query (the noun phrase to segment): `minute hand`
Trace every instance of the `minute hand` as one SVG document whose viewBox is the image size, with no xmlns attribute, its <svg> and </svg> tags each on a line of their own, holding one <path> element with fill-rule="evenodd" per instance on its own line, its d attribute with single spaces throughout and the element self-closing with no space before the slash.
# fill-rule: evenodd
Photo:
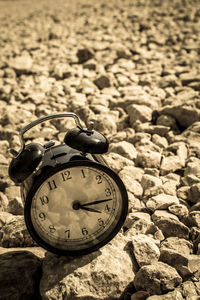
<svg viewBox="0 0 200 300">
<path fill-rule="evenodd" d="M 80 207 L 84 207 L 85 206 L 98 204 L 104 202 L 111 201 L 112 199 L 113 198 L 108 198 L 108 199 L 93 201 L 94 202 L 90 202 L 80 205 Z"/>
</svg>

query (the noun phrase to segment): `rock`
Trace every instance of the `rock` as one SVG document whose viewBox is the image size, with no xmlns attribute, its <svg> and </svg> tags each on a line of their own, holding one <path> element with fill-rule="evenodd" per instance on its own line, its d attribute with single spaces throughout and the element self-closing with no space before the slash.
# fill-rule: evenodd
<svg viewBox="0 0 200 300">
<path fill-rule="evenodd" d="M 131 260 L 127 252 L 123 250 L 126 243 L 123 237 L 118 235 L 112 242 L 108 244 L 99 251 L 97 251 L 91 254 L 75 258 L 60 257 L 55 255 L 49 254 L 46 256 L 43 262 L 42 278 L 40 284 L 40 290 L 42 299 L 57 299 L 61 297 L 67 298 L 68 300 L 83 299 L 118 299 L 128 284 L 132 281 L 134 276 Z M 120 264 L 122 260 L 124 264 Z"/>
<path fill-rule="evenodd" d="M 186 223 L 188 227 L 196 227 L 200 228 L 200 211 L 191 211 L 187 217 L 185 218 L 184 219 L 184 223 Z"/>
<path fill-rule="evenodd" d="M 191 297 L 196 296 L 197 296 L 197 293 L 194 283 L 190 281 L 186 281 L 182 283 L 178 288 L 179 292 L 180 291 L 184 298 L 188 299 L 187 300 L 191 299 L 192 300 L 196 300 Z"/>
<path fill-rule="evenodd" d="M 156 295 L 148 297 L 147 300 L 181 300 L 185 299 L 183 298 L 181 293 L 180 292 L 175 290 L 176 291 L 170 292 L 169 292 L 166 294 L 160 295 Z"/>
<path fill-rule="evenodd" d="M 175 204 L 168 207 L 169 212 L 170 212 L 175 215 L 179 217 L 180 218 L 181 218 L 188 215 L 188 209 L 185 205 L 181 204 Z"/>
<path fill-rule="evenodd" d="M 12 252 L 5 253 L 0 255 L 0 266 L 1 270 L 0 275 L 0 300 L 11 299 L 39 299 L 40 296 L 39 291 L 39 283 L 41 276 L 41 260 L 35 255 L 28 251 L 10 251 Z"/>
<path fill-rule="evenodd" d="M 174 250 L 166 248 L 162 248 L 160 251 L 160 256 L 159 261 L 161 261 L 175 268 L 180 275 L 184 280 L 190 278 L 192 275 L 188 265 L 189 265 L 189 260 L 187 256 L 183 256 L 185 255 L 179 253 Z"/>
<path fill-rule="evenodd" d="M 20 197 L 21 196 L 20 191 L 20 187 L 18 186 L 12 185 L 14 186 L 10 186 L 5 189 L 5 194 L 8 198 L 10 202 L 12 200 L 16 197 Z"/>
<path fill-rule="evenodd" d="M 95 130 L 96 130 L 106 135 L 109 134 L 115 134 L 117 131 L 116 117 L 113 115 L 109 113 L 110 114 L 106 114 L 96 115 L 95 118 Z"/>
<path fill-rule="evenodd" d="M 7 212 L 3 211 L 4 212 L 0 212 L 0 229 L 13 218 L 13 215 Z"/>
<path fill-rule="evenodd" d="M 137 291 L 137 292 L 131 295 L 131 300 L 146 300 L 148 298 L 149 294 L 148 292 L 144 291 Z"/>
<path fill-rule="evenodd" d="M 130 175 L 131 173 L 132 180 L 137 180 L 135 181 L 141 182 L 142 177 L 144 173 L 144 170 L 141 168 L 133 166 L 126 166 L 119 172 L 119 176 L 123 176 Z"/>
<path fill-rule="evenodd" d="M 143 196 L 146 197 L 150 197 L 154 195 L 159 193 L 161 189 L 162 185 L 162 181 L 161 179 L 156 177 L 149 174 L 144 174 L 141 181 L 141 184 L 143 188 Z"/>
<path fill-rule="evenodd" d="M 161 175 L 165 175 L 169 173 L 174 172 L 183 168 L 181 167 L 185 167 L 184 166 L 181 161 L 179 157 L 180 156 L 174 155 L 175 156 L 169 155 L 171 156 L 163 157 L 163 158 L 161 162 L 161 168 L 160 166 L 161 171 Z"/>
<path fill-rule="evenodd" d="M 115 172 L 119 173 L 117 172 L 121 171 L 124 167 L 129 166 L 127 167 L 134 166 L 134 162 L 116 153 L 112 152 L 109 153 L 104 155 L 104 158 L 110 168 L 112 168 Z"/>
<path fill-rule="evenodd" d="M 154 143 L 161 148 L 167 148 L 168 144 L 168 142 L 166 138 L 159 135 L 155 133 L 154 133 L 152 137 L 152 142 Z"/>
<path fill-rule="evenodd" d="M 78 62 L 81 63 L 81 64 L 86 62 L 94 57 L 94 53 L 91 49 L 85 48 L 81 49 L 80 48 L 77 52 Z"/>
<path fill-rule="evenodd" d="M 185 128 L 186 128 L 191 125 L 195 122 L 199 121 L 199 113 L 198 109 L 194 109 L 193 107 L 185 105 L 166 105 L 165 107 L 158 111 L 161 116 L 162 114 L 169 115 L 175 118 L 180 125 Z"/>
<path fill-rule="evenodd" d="M 101 90 L 105 88 L 107 88 L 111 86 L 110 80 L 107 76 L 103 75 L 102 75 L 93 81 L 95 85 L 100 89 L 98 90 Z"/>
<path fill-rule="evenodd" d="M 109 151 L 118 153 L 119 154 L 131 160 L 134 160 L 136 158 L 137 154 L 137 152 L 134 146 L 130 143 L 125 141 L 123 141 L 119 142 L 110 144 L 109 149 Z"/>
<path fill-rule="evenodd" d="M 7 209 L 8 203 L 8 199 L 6 195 L 4 193 L 0 192 L 0 211 L 6 211 Z"/>
<path fill-rule="evenodd" d="M 139 151 L 135 162 L 136 164 L 136 166 L 144 168 L 159 168 L 160 166 L 161 158 L 161 154 L 159 152 L 151 151 L 145 150 L 147 151 L 140 152 Z"/>
<path fill-rule="evenodd" d="M 164 210 L 155 210 L 151 217 L 153 221 L 154 222 L 155 222 L 163 218 L 170 218 L 175 220 L 179 220 L 178 217 Z"/>
<path fill-rule="evenodd" d="M 188 191 L 188 198 L 191 202 L 196 203 L 200 201 L 200 182 L 198 183 L 196 183 L 192 185 Z"/>
<path fill-rule="evenodd" d="M 13 216 L 1 229 L 2 237 L 0 242 L 2 246 L 7 248 L 14 247 L 25 247 L 38 245 L 33 240 L 28 232 L 24 222 L 24 217 L 22 216 Z"/>
<path fill-rule="evenodd" d="M 164 263 L 160 262 L 159 262 L 154 263 L 154 264 L 141 267 L 140 269 L 136 274 L 134 280 L 134 285 L 137 290 L 143 290 L 147 291 L 151 295 L 155 294 L 159 295 L 165 293 L 174 289 L 180 284 L 182 283 L 182 279 L 174 268 Z"/>
<path fill-rule="evenodd" d="M 192 72 L 190 73 L 183 73 L 179 75 L 181 76 L 179 76 L 183 85 L 187 85 L 192 82 L 200 82 L 200 76 Z"/>
<path fill-rule="evenodd" d="M 17 197 L 13 198 L 13 199 L 9 201 L 8 210 L 8 212 L 13 214 L 14 215 L 23 215 L 24 213 L 24 205 L 23 205 L 21 197 Z"/>
<path fill-rule="evenodd" d="M 152 211 L 154 211 L 158 209 L 165 209 L 169 207 L 170 205 L 175 204 L 179 204 L 179 201 L 177 197 L 175 196 L 168 195 L 164 194 L 160 194 L 155 196 L 154 196 L 148 200 L 146 204 L 147 208 L 151 210 Z"/>
<path fill-rule="evenodd" d="M 25 55 L 17 56 L 14 58 L 10 59 L 9 64 L 10 67 L 13 68 L 18 75 L 30 73 L 32 72 L 33 59 L 32 61 L 31 55 L 30 57 L 29 54 L 23 54 Z"/>
<path fill-rule="evenodd" d="M 142 186 L 141 185 L 138 181 L 133 179 L 130 173 L 128 174 L 129 173 L 120 172 L 120 176 L 126 187 L 127 191 L 131 192 L 135 196 L 140 198 L 142 196 L 143 192 Z"/>
<path fill-rule="evenodd" d="M 161 250 L 164 246 L 164 248 L 168 248 L 174 250 L 179 253 L 185 256 L 189 256 L 192 252 L 192 247 L 193 247 L 192 243 L 188 241 L 185 239 L 180 238 L 176 237 L 168 237 L 168 238 L 163 241 L 162 240 L 161 246 Z"/>
<path fill-rule="evenodd" d="M 143 234 L 140 234 L 132 238 L 133 250 L 134 255 L 137 262 L 140 267 L 143 267 L 141 266 L 152 264 L 158 261 L 160 254 L 159 248 L 156 245 L 152 240 L 152 239 L 147 236 Z"/>
<path fill-rule="evenodd" d="M 176 121 L 176 119 L 170 115 L 160 114 L 162 115 L 158 116 L 156 123 L 158 125 L 159 125 L 171 128 L 172 130 L 176 130 L 178 129 Z"/>
<path fill-rule="evenodd" d="M 147 105 L 141 105 L 133 104 L 131 105 L 130 105 L 126 108 L 128 115 L 130 119 L 130 123 L 133 128 L 136 121 L 138 120 L 144 123 L 145 122 L 151 121 L 152 115 L 152 109 L 146 106 Z"/>
<path fill-rule="evenodd" d="M 165 237 L 165 238 L 172 237 L 177 237 L 181 238 L 188 239 L 189 235 L 189 228 L 186 226 L 181 222 L 177 220 L 165 218 L 162 218 L 155 222 L 155 225 L 159 227 L 163 233 Z"/>
</svg>

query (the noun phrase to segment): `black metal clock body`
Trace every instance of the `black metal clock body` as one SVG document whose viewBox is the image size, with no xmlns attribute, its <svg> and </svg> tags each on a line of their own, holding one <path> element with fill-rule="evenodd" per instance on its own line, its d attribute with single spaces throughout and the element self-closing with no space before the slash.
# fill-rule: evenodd
<svg viewBox="0 0 200 300">
<path fill-rule="evenodd" d="M 20 173 L 20 178 L 24 179 L 21 183 L 21 193 L 24 204 L 24 212 L 25 222 L 29 232 L 32 237 L 39 245 L 48 250 L 59 255 L 76 256 L 87 254 L 96 250 L 106 244 L 119 232 L 126 218 L 128 209 L 128 199 L 126 189 L 123 183 L 117 174 L 108 167 L 101 154 L 93 152 L 98 152 L 102 153 L 106 148 L 99 133 L 86 130 L 84 132 L 79 127 L 69 132 L 64 139 L 65 143 L 60 145 L 55 146 L 51 143 L 45 147 L 41 155 L 39 147 L 39 154 L 33 156 L 41 156 L 40 161 L 37 166 L 30 175 L 26 169 L 27 178 L 23 178 L 23 174 Z M 10 167 L 10 175 L 17 183 L 16 168 L 19 164 L 21 157 L 19 154 L 18 158 L 13 160 Z M 85 148 L 89 152 L 83 152 Z M 24 154 L 23 149 L 22 154 L 22 159 Z"/>
</svg>

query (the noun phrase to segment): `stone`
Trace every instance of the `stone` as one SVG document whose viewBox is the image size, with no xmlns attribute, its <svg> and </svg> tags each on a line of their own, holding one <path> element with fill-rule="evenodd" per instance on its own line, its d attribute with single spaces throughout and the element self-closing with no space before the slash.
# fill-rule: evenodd
<svg viewBox="0 0 200 300">
<path fill-rule="evenodd" d="M 177 126 L 176 119 L 173 117 L 169 115 L 162 114 L 159 116 L 158 117 L 156 121 L 156 124 L 159 125 L 171 128 L 173 130 L 177 130 L 178 127 Z"/>
<path fill-rule="evenodd" d="M 16 251 L 11 251 L 7 253 L 0 254 L 0 270 L 1 268 L 0 277 L 0 299 L 4 300 L 7 299 L 39 299 L 40 295 L 39 290 L 39 283 L 41 276 L 41 260 L 36 256 L 32 253 L 26 250 L 20 251 L 14 250 Z"/>
<path fill-rule="evenodd" d="M 159 262 L 154 263 L 154 264 L 141 267 L 139 271 L 135 274 L 134 283 L 136 290 L 143 290 L 147 291 L 151 295 L 155 294 L 158 295 L 169 292 L 170 291 L 174 289 L 179 285 L 182 283 L 182 279 L 175 269 L 172 267 L 164 263 L 160 262 Z"/>
<path fill-rule="evenodd" d="M 14 199 L 15 197 L 19 197 L 21 196 L 20 191 L 20 187 L 18 186 L 12 185 L 14 186 L 10 186 L 5 189 L 5 195 L 8 197 L 9 201 Z"/>
<path fill-rule="evenodd" d="M 184 217 L 188 215 L 188 209 L 185 205 L 181 204 L 174 204 L 168 207 L 169 212 L 170 212 L 180 218 Z"/>
<path fill-rule="evenodd" d="M 7 209 L 8 203 L 8 199 L 6 195 L 2 192 L 0 192 L 0 211 L 6 211 Z"/>
<path fill-rule="evenodd" d="M 169 115 L 175 118 L 182 127 L 186 128 L 193 124 L 195 122 L 199 121 L 199 111 L 190 106 L 184 105 L 166 105 L 165 107 L 158 111 L 161 116 L 162 114 Z"/>
<path fill-rule="evenodd" d="M 103 90 L 105 88 L 109 88 L 111 85 L 110 80 L 107 76 L 103 75 L 102 75 L 93 81 L 95 85 L 100 89 L 98 90 Z"/>
<path fill-rule="evenodd" d="M 132 238 L 133 250 L 134 255 L 137 262 L 140 267 L 143 267 L 141 266 L 152 264 L 158 261 L 160 254 L 159 248 L 156 245 L 151 238 L 143 234 L 138 234 L 138 235 Z"/>
<path fill-rule="evenodd" d="M 130 143 L 126 141 L 123 141 L 119 142 L 110 144 L 109 149 L 109 151 L 118 153 L 119 154 L 131 160 L 134 160 L 136 158 L 137 154 L 137 152 L 134 146 Z"/>
<path fill-rule="evenodd" d="M 0 214 L 0 229 L 13 218 L 13 215 L 5 211 L 1 211 Z"/>
<path fill-rule="evenodd" d="M 192 281 L 186 281 L 182 283 L 178 288 L 181 293 L 183 296 L 183 297 L 187 299 L 187 300 L 192 299 L 192 296 L 197 296 L 197 292 L 194 284 Z"/>
<path fill-rule="evenodd" d="M 96 115 L 95 118 L 95 130 L 96 130 L 106 135 L 110 134 L 114 135 L 117 131 L 116 117 L 109 113 L 110 114 L 106 114 Z"/>
<path fill-rule="evenodd" d="M 146 206 L 152 211 L 154 211 L 158 209 L 165 209 L 169 207 L 170 205 L 175 204 L 179 204 L 179 199 L 175 196 L 167 195 L 162 193 L 162 194 L 157 195 L 152 197 L 147 201 Z"/>
<path fill-rule="evenodd" d="M 196 183 L 192 185 L 188 191 L 188 198 L 192 203 L 196 203 L 200 201 L 200 182 L 198 183 Z"/>
<path fill-rule="evenodd" d="M 81 63 L 81 64 L 86 62 L 94 57 L 94 53 L 91 49 L 85 48 L 81 49 L 80 48 L 77 52 L 78 62 Z"/>
<path fill-rule="evenodd" d="M 145 150 L 147 151 L 140 152 L 139 151 L 135 162 L 136 164 L 136 166 L 144 168 L 158 168 L 160 167 L 161 157 L 161 153 L 153 151 L 151 151 Z"/>
<path fill-rule="evenodd" d="M 32 69 L 33 61 L 30 55 L 28 54 L 24 54 L 20 56 L 16 56 L 15 58 L 10 59 L 9 64 L 9 66 L 15 70 L 16 74 L 20 75 L 23 74 L 31 73 Z"/>
<path fill-rule="evenodd" d="M 164 157 L 162 158 L 161 165 L 160 170 L 161 168 L 161 175 L 165 175 L 169 173 L 174 172 L 183 168 L 184 166 L 181 161 L 179 157 L 180 156 L 174 155 L 175 156 L 171 155 L 170 156 Z"/>
<path fill-rule="evenodd" d="M 137 291 L 137 292 L 131 295 L 131 300 L 144 300 L 148 299 L 149 293 L 145 291 Z"/>
<path fill-rule="evenodd" d="M 177 220 L 165 218 L 161 218 L 155 222 L 155 225 L 159 227 L 163 233 L 165 237 L 165 238 L 172 237 L 177 237 L 185 239 L 188 239 L 189 235 L 189 228 L 186 226 L 181 222 Z"/>
<path fill-rule="evenodd" d="M 184 220 L 185 224 L 186 223 L 188 227 L 196 227 L 200 228 L 200 211 L 193 211 L 189 212 L 189 214 Z"/>
<path fill-rule="evenodd" d="M 131 260 L 127 252 L 123 250 L 126 244 L 126 240 L 119 234 L 113 241 L 102 248 L 100 250 L 84 256 L 74 258 L 58 256 L 49 253 L 45 258 L 43 262 L 42 277 L 40 283 L 40 291 L 42 299 L 58 299 L 61 297 L 70 300 L 81 299 L 118 299 L 124 290 L 133 279 L 134 277 Z"/>
<path fill-rule="evenodd" d="M 135 196 L 140 198 L 142 196 L 143 192 L 142 186 L 141 185 L 138 181 L 133 179 L 130 172 L 129 174 L 127 173 L 121 172 L 120 175 L 120 177 L 124 183 L 126 187 L 127 191 L 131 192 Z"/>
<path fill-rule="evenodd" d="M 131 104 L 133 105 L 130 105 L 126 108 L 128 115 L 130 119 L 130 123 L 133 128 L 136 121 L 138 120 L 144 123 L 145 122 L 151 121 L 152 115 L 152 109 L 145 105 Z"/>
<path fill-rule="evenodd" d="M 24 213 L 24 205 L 23 205 L 21 197 L 17 197 L 13 198 L 13 199 L 9 201 L 8 207 L 7 211 L 8 209 L 8 212 L 13 214 L 14 215 L 23 215 Z"/>
<path fill-rule="evenodd" d="M 183 85 L 188 85 L 189 83 L 196 82 L 200 82 L 200 76 L 196 74 L 193 73 L 195 72 L 192 72 L 188 73 L 183 73 L 179 75 L 181 76 L 179 76 Z"/>
<path fill-rule="evenodd" d="M 30 234 L 29 234 L 24 222 L 24 216 L 13 216 L 1 229 L 1 235 L 2 235 L 0 243 L 3 247 L 7 248 L 16 247 L 22 247 L 35 246 L 37 245 L 35 241 L 31 238 Z"/>
<path fill-rule="evenodd" d="M 152 142 L 154 143 L 161 148 L 167 148 L 168 144 L 168 142 L 166 138 L 159 135 L 155 133 L 152 135 Z"/>
<path fill-rule="evenodd" d="M 176 291 L 169 292 L 165 294 L 161 295 L 156 295 L 148 297 L 147 300 L 184 300 L 183 296 L 182 295 L 179 291 L 175 290 Z"/>
<path fill-rule="evenodd" d="M 144 173 L 144 170 L 141 168 L 133 166 L 126 166 L 119 172 L 119 176 L 123 176 L 130 175 L 131 173 L 132 180 L 137 180 L 135 181 L 141 182 L 142 177 Z"/>
<path fill-rule="evenodd" d="M 185 280 L 191 277 L 192 275 L 192 273 L 189 268 L 189 261 L 188 256 L 184 256 L 184 255 L 179 253 L 174 250 L 162 247 L 160 250 L 160 254 L 159 261 L 161 261 L 175 268 L 182 278 Z"/>
<path fill-rule="evenodd" d="M 141 180 L 141 184 L 143 188 L 143 196 L 146 197 L 150 197 L 154 195 L 156 190 L 158 194 L 162 185 L 162 181 L 161 179 L 156 177 L 149 174 L 144 174 Z"/>
<path fill-rule="evenodd" d="M 179 220 L 178 217 L 173 214 L 170 213 L 165 210 L 155 210 L 151 217 L 152 217 L 153 222 L 155 222 L 163 218 L 170 218 L 175 220 Z"/>
<path fill-rule="evenodd" d="M 129 166 L 127 167 L 134 166 L 134 162 L 124 157 L 123 156 L 113 152 L 111 152 L 109 153 L 104 155 L 104 158 L 109 167 L 114 170 L 114 171 L 118 173 L 120 171 L 121 171 L 124 167 Z"/>
</svg>

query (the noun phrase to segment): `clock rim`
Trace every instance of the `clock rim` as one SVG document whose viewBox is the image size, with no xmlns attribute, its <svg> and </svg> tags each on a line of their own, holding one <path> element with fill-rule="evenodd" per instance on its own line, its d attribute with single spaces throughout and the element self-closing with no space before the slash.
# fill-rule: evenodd
<svg viewBox="0 0 200 300">
<path fill-rule="evenodd" d="M 123 182 L 119 176 L 113 170 L 106 166 L 100 163 L 88 160 L 77 160 L 75 161 L 70 161 L 54 167 L 45 171 L 39 175 L 39 178 L 37 178 L 30 190 L 25 200 L 24 211 L 24 215 L 25 223 L 30 234 L 34 241 L 36 241 L 38 245 L 47 250 L 53 253 L 58 255 L 69 256 L 79 256 L 86 255 L 95 251 L 102 247 L 111 241 L 115 237 L 122 227 L 124 223 L 128 213 L 128 196 L 126 188 Z M 50 177 L 54 174 L 64 169 L 69 168 L 76 167 L 80 167 L 82 166 L 93 167 L 103 171 L 114 180 L 118 187 L 120 191 L 122 198 L 122 208 L 120 217 L 116 225 L 110 234 L 103 240 L 95 245 L 89 247 L 85 249 L 75 250 L 67 250 L 59 249 L 55 247 L 50 245 L 46 242 L 39 236 L 32 223 L 31 214 L 31 208 L 32 200 L 36 192 L 41 185 Z"/>
</svg>

